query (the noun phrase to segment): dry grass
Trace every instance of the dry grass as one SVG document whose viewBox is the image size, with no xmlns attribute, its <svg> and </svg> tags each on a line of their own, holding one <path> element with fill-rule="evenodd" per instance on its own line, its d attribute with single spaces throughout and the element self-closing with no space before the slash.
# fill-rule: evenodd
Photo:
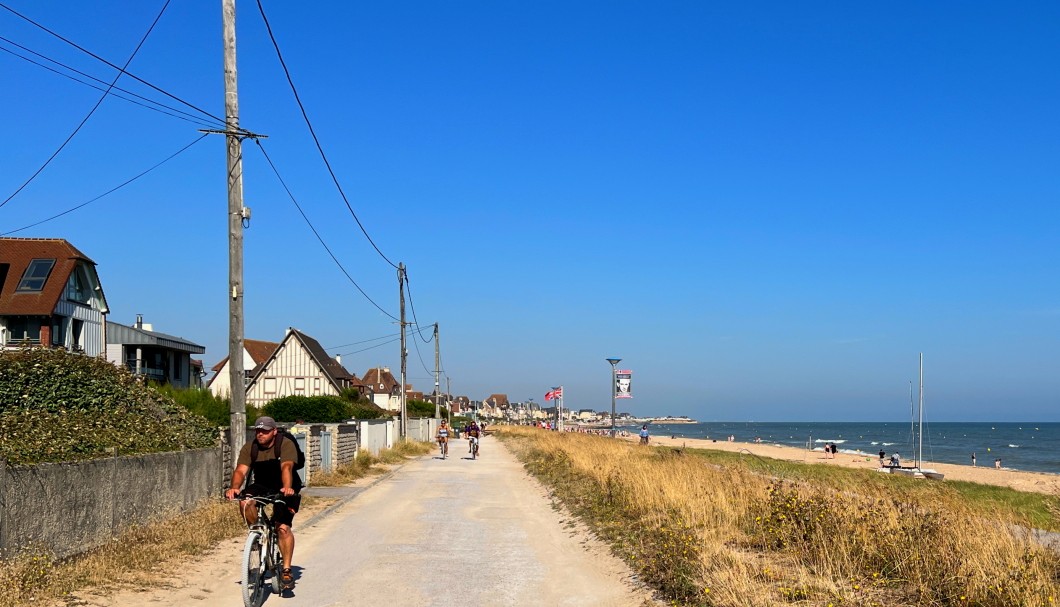
<svg viewBox="0 0 1060 607">
<path fill-rule="evenodd" d="M 849 606 L 1051 606 L 1060 601 L 1060 558 L 1017 530 L 1018 521 L 1000 511 L 988 516 L 973 510 L 957 492 L 941 487 L 936 491 L 906 491 L 899 485 L 852 484 L 841 490 L 813 481 L 790 482 L 764 476 L 739 465 L 707 465 L 701 457 L 591 436 L 512 427 L 499 430 L 530 470 L 550 486 L 569 508 L 589 521 L 642 576 L 676 605 L 771 606 L 783 604 Z"/>
<path fill-rule="evenodd" d="M 224 540 L 242 535 L 247 531 L 232 502 L 214 499 L 205 501 L 194 510 L 157 523 L 134 527 L 102 547 L 79 556 L 57 561 L 45 549 L 29 549 L 17 556 L 0 561 L 0 607 L 16 607 L 66 601 L 74 592 L 88 588 L 143 588 L 159 585 L 159 575 L 173 572 L 180 562 L 188 556 L 202 553 Z M 313 486 L 334 486 L 348 483 L 368 475 L 381 473 L 387 466 L 432 451 L 432 443 L 401 442 L 376 456 L 362 451 L 355 461 L 327 475 L 313 479 Z M 334 501 L 304 495 L 299 515 L 303 519 Z"/>
<path fill-rule="evenodd" d="M 348 484 L 366 476 L 382 473 L 386 470 L 386 466 L 402 462 L 411 457 L 416 457 L 431 452 L 434 448 L 432 443 L 413 441 L 403 441 L 395 444 L 394 448 L 381 450 L 378 456 L 365 451 L 359 451 L 357 456 L 352 462 L 338 467 L 329 473 L 316 475 L 311 479 L 312 485 L 321 487 L 338 486 Z"/>
</svg>

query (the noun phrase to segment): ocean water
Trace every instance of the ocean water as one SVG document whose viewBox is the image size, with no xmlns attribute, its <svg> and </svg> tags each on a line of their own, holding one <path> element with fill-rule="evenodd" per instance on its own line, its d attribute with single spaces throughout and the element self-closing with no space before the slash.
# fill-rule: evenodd
<svg viewBox="0 0 1060 607">
<path fill-rule="evenodd" d="M 971 465 L 971 457 L 974 452 L 979 466 L 993 467 L 997 457 L 1004 468 L 1060 474 L 1060 423 L 1000 423 L 924 422 L 923 455 L 924 461 Z M 898 422 L 703 422 L 692 424 L 649 424 L 652 435 L 724 440 L 733 434 L 738 442 L 753 442 L 757 436 L 765 443 L 805 448 L 810 445 L 820 450 L 826 442 L 834 442 L 840 452 L 876 457 L 882 448 L 887 454 L 898 453 L 904 463 L 911 463 L 915 454 L 910 424 Z"/>
</svg>

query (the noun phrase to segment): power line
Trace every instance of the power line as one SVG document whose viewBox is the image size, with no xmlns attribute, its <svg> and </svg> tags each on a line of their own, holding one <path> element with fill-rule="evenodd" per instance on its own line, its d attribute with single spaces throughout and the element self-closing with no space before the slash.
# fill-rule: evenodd
<svg viewBox="0 0 1060 607">
<path fill-rule="evenodd" d="M 0 2 L 0 8 L 4 9 L 71 46 L 112 68 L 119 71 L 119 75 L 125 75 L 174 100 L 211 118 L 221 124 L 226 124 L 225 120 L 182 99 L 131 73 L 81 46 L 31 19 Z"/>
<path fill-rule="evenodd" d="M 399 269 L 379 248 L 369 234 L 353 209 L 336 176 L 317 136 L 296 88 L 290 73 L 285 62 L 266 15 L 261 1 L 257 0 L 257 5 L 280 63 L 301 113 L 322 159 L 338 191 L 358 226 L 371 245 L 384 260 L 394 268 Z"/>
<path fill-rule="evenodd" d="M 385 342 L 362 349 L 349 352 L 341 353 L 338 355 L 345 356 L 361 353 L 370 350 L 397 342 L 401 338 L 397 337 Z"/>
<path fill-rule="evenodd" d="M 335 263 L 346 277 L 365 298 L 374 306 L 385 315 L 394 320 L 400 322 L 398 318 L 389 313 L 373 300 L 358 284 L 347 271 L 328 246 L 324 241 L 295 198 L 280 174 L 278 170 L 273 162 L 258 139 L 253 139 L 259 148 L 282 186 L 299 212 L 310 228 L 313 233 Z"/>
<path fill-rule="evenodd" d="M 19 232 L 42 224 L 70 213 L 90 204 L 128 185 L 158 168 L 171 160 L 207 137 L 207 134 L 203 134 L 196 139 L 168 157 L 160 162 L 109 190 L 85 202 L 60 213 L 32 224 L 0 234 L 0 236 L 5 236 Z"/>
<path fill-rule="evenodd" d="M 419 326 L 419 324 L 412 298 L 410 285 L 408 281 L 408 274 L 406 270 L 404 277 L 404 281 L 407 294 L 408 292 L 410 306 L 414 320 L 413 324 Z M 429 343 L 433 340 L 433 336 L 429 339 L 424 339 L 424 343 Z M 423 339 L 421 331 L 420 338 Z M 427 326 L 433 326 L 433 322 L 432 324 Z"/>
<path fill-rule="evenodd" d="M 329 347 L 323 348 L 326 350 L 335 350 L 341 348 L 368 343 L 375 341 L 396 337 L 399 334 L 391 334 L 389 335 L 383 336 L 369 339 L 356 342 Z"/>
<path fill-rule="evenodd" d="M 80 130 L 106 98 L 122 74 L 118 73 L 107 89 L 88 113 L 75 129 L 47 160 L 20 186 L 0 204 L 0 209 L 16 196 L 37 177 L 66 146 Z M 122 69 L 128 66 L 141 48 L 169 5 L 170 0 L 166 0 L 161 10 L 128 59 Z M 3 8 L 12 9 L 0 4 Z"/>
<path fill-rule="evenodd" d="M 111 92 L 111 95 L 148 109 L 202 126 L 213 127 L 224 124 L 208 122 L 203 118 L 143 96 L 118 86 L 114 86 L 113 89 L 142 100 L 147 103 L 142 103 L 121 95 Z M 72 72 L 99 83 L 106 85 L 105 81 L 45 55 L 0 35 L 0 41 L 20 49 Z M 61 76 L 99 91 L 104 91 L 105 89 L 75 77 L 0 45 L 0 51 L 8 53 L 25 61 Z"/>
</svg>

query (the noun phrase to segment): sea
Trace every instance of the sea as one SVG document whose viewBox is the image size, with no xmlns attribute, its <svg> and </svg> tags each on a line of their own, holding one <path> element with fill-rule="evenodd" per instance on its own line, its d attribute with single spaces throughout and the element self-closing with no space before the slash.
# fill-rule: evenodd
<svg viewBox="0 0 1060 607">
<path fill-rule="evenodd" d="M 681 437 L 725 441 L 731 434 L 739 442 L 754 442 L 757 437 L 764 443 L 821 450 L 826 443 L 835 443 L 839 452 L 876 457 L 881 449 L 889 456 L 898 452 L 903 463 L 913 463 L 915 428 L 906 422 L 700 422 L 679 424 L 653 423 L 648 426 L 652 435 Z M 978 466 L 994 467 L 996 459 L 1000 459 L 1002 468 L 1060 474 L 1060 423 L 1006 423 L 924 422 L 923 460 L 931 462 L 971 465 L 974 452 Z"/>
</svg>

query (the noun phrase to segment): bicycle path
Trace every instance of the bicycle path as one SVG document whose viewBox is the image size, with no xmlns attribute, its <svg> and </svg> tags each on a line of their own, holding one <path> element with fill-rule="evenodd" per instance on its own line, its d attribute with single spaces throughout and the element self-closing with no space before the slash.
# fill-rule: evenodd
<svg viewBox="0 0 1060 607">
<path fill-rule="evenodd" d="M 283 596 L 269 595 L 263 604 L 268 607 L 383 605 L 387 607 L 488 606 L 641 607 L 660 604 L 652 600 L 650 592 L 636 583 L 629 569 L 565 513 L 553 507 L 546 490 L 528 476 L 514 456 L 494 437 L 483 441 L 483 457 L 470 461 L 464 441 L 454 441 L 448 460 L 428 456 L 412 460 L 312 524 L 300 526 L 296 517 L 295 590 Z M 241 542 L 228 541 L 201 562 L 191 564 L 193 581 L 162 591 L 107 597 L 110 606 L 157 605 L 231 606 L 240 604 L 239 565 Z"/>
</svg>

